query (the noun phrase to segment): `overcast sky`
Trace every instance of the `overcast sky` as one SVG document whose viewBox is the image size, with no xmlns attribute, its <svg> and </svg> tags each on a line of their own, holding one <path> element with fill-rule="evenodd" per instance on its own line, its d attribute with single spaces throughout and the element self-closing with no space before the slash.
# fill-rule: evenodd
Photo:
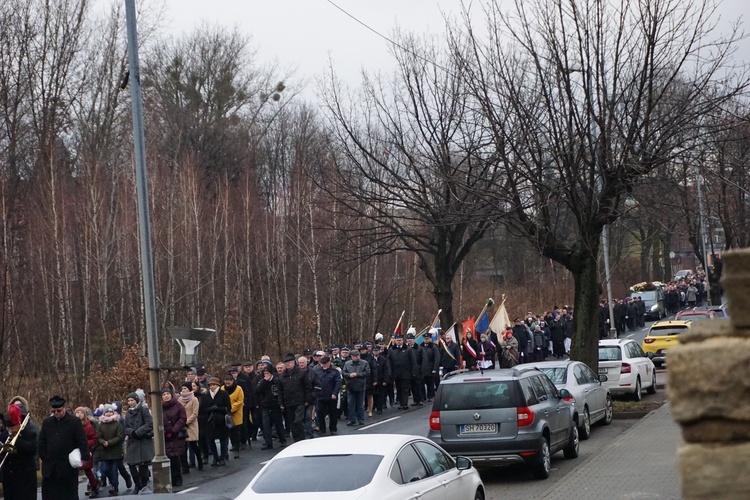
<svg viewBox="0 0 750 500">
<path fill-rule="evenodd" d="M 255 0 L 164 0 L 166 4 L 166 20 L 169 32 L 179 35 L 190 31 L 203 22 L 231 28 L 235 26 L 252 36 L 260 59 L 267 62 L 276 61 L 281 68 L 297 67 L 297 78 L 311 80 L 310 88 L 303 95 L 312 96 L 314 91 L 313 78 L 325 72 L 330 58 L 339 77 L 352 86 L 359 85 L 361 69 L 390 71 L 394 66 L 388 52 L 388 42 L 334 6 L 340 7 L 363 23 L 384 35 L 390 36 L 397 25 L 405 31 L 440 34 L 444 32 L 443 14 L 456 15 L 460 8 L 460 0 L 331 0 Z M 723 0 L 721 10 L 721 26 L 728 26 L 730 21 L 742 16 L 746 24 L 750 15 L 750 0 Z M 750 43 L 744 43 L 737 59 L 750 61 Z M 502 0 L 510 6 L 513 0 Z"/>
</svg>

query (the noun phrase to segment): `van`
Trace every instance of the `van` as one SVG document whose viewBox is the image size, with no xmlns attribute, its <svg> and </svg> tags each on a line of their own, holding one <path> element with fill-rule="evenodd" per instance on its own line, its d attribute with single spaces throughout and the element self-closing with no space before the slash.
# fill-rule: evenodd
<svg viewBox="0 0 750 500">
<path fill-rule="evenodd" d="M 658 320 L 667 316 L 665 305 L 665 295 L 663 289 L 657 286 L 654 290 L 650 290 L 638 292 L 634 292 L 630 295 L 630 299 L 634 299 L 639 296 L 645 305 L 645 320 Z"/>
</svg>

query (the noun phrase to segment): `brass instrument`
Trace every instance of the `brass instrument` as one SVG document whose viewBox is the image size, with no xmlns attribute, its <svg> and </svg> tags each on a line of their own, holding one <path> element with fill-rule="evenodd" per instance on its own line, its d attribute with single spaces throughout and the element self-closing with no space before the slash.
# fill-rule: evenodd
<svg viewBox="0 0 750 500">
<path fill-rule="evenodd" d="M 0 470 L 5 462 L 8 456 L 15 451 L 15 444 L 20 434 L 24 429 L 28 422 L 30 418 L 31 413 L 29 412 L 25 417 L 20 426 L 17 432 L 11 437 L 9 436 L 5 443 L 2 443 L 2 448 L 0 449 L 0 453 L 6 453 L 3 457 L 2 461 L 0 461 Z"/>
</svg>

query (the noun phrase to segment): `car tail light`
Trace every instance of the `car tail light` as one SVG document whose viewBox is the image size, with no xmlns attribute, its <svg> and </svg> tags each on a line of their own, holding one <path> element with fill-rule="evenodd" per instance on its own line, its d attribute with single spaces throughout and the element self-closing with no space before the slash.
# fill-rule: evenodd
<svg viewBox="0 0 750 500">
<path fill-rule="evenodd" d="M 649 344 L 653 343 L 656 340 L 652 338 L 644 338 L 644 343 Z"/>
<path fill-rule="evenodd" d="M 430 415 L 429 420 L 430 429 L 434 431 L 438 431 L 441 430 L 440 417 L 440 412 L 436 411 L 432 411 Z"/>
<path fill-rule="evenodd" d="M 535 414 L 529 407 L 517 407 L 517 423 L 518 427 L 522 427 L 530 425 L 533 423 Z"/>
<path fill-rule="evenodd" d="M 631 365 L 626 363 L 622 363 L 620 373 L 623 374 L 627 373 L 631 373 Z"/>
<path fill-rule="evenodd" d="M 576 401 L 575 398 L 571 395 L 563 399 L 564 401 L 568 403 L 575 404 Z"/>
</svg>

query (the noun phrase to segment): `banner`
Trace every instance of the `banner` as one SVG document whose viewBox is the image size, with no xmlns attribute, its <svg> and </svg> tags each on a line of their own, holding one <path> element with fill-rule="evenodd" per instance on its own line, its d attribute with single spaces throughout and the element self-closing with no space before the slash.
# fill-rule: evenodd
<svg viewBox="0 0 750 500">
<path fill-rule="evenodd" d="M 500 334 L 512 325 L 507 312 L 505 305 L 505 299 L 503 298 L 501 305 L 496 312 L 489 326 L 491 330 L 499 336 Z"/>
</svg>

